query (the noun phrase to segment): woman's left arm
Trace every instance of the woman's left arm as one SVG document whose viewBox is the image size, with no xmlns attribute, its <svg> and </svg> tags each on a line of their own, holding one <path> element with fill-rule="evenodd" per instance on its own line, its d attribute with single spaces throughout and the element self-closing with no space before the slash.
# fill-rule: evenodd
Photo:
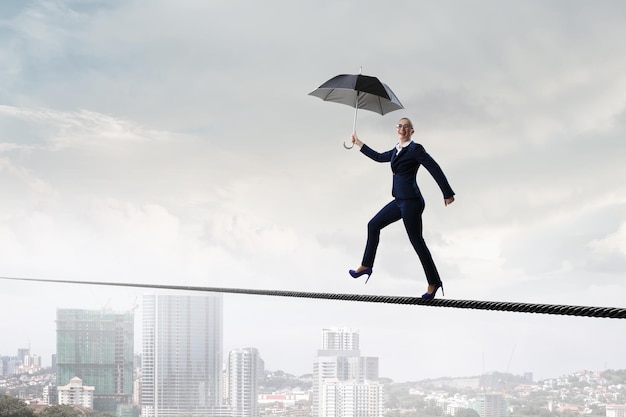
<svg viewBox="0 0 626 417">
<path fill-rule="evenodd" d="M 440 188 L 444 197 L 444 202 L 446 206 L 450 204 L 454 201 L 454 196 L 455 194 L 450 185 L 443 171 L 439 165 L 425 150 L 422 145 L 417 145 L 417 149 L 415 149 L 415 157 L 429 172 Z"/>
</svg>

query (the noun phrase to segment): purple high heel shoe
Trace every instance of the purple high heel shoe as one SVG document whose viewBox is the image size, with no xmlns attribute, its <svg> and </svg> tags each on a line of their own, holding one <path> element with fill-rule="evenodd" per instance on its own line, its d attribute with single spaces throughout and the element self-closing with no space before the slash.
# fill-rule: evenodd
<svg viewBox="0 0 626 417">
<path fill-rule="evenodd" d="M 367 274 L 367 278 L 365 282 L 366 285 L 372 273 L 373 272 L 371 267 L 370 267 L 358 272 L 354 270 L 349 270 L 349 274 L 355 279 L 360 277 L 363 275 Z"/>
<path fill-rule="evenodd" d="M 421 298 L 424 299 L 434 299 L 437 292 L 440 287 L 442 291 L 442 295 L 445 295 L 443 287 L 443 283 L 440 281 L 437 285 L 436 283 L 432 293 L 427 293 L 429 292 L 424 293 Z"/>
</svg>

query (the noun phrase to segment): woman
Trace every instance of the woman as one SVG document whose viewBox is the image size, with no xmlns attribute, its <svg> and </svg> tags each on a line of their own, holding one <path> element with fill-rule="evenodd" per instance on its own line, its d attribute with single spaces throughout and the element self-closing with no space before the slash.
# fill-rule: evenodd
<svg viewBox="0 0 626 417">
<path fill-rule="evenodd" d="M 367 274 L 366 284 L 370 277 L 379 241 L 381 229 L 396 221 L 402 219 L 411 243 L 415 250 L 421 262 L 429 285 L 427 291 L 421 298 L 434 299 L 439 288 L 443 289 L 443 285 L 429 250 L 426 245 L 422 235 L 422 214 L 425 204 L 417 183 L 416 177 L 418 168 L 423 165 L 433 177 L 442 191 L 446 207 L 454 201 L 454 194 L 443 172 L 437 163 L 425 150 L 423 146 L 412 141 L 414 131 L 412 123 L 408 118 L 402 118 L 396 127 L 399 141 L 395 148 L 383 153 L 378 153 L 360 141 L 355 132 L 351 137 L 352 143 L 360 147 L 362 153 L 376 162 L 389 162 L 393 175 L 392 195 L 394 199 L 379 211 L 368 223 L 367 241 L 361 265 L 355 270 L 349 270 L 350 274 L 354 279 Z"/>
</svg>

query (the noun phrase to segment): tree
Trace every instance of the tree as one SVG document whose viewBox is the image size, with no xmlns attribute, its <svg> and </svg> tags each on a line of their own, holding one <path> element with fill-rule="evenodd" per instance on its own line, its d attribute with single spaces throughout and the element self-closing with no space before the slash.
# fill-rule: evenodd
<svg viewBox="0 0 626 417">
<path fill-rule="evenodd" d="M 512 413 L 509 415 L 513 416 L 536 417 L 548 417 L 552 415 L 552 414 L 546 407 L 528 402 L 529 403 L 514 407 Z"/>
<path fill-rule="evenodd" d="M 456 410 L 455 417 L 480 417 L 479 413 L 476 410 L 468 408 L 464 408 Z"/>
<path fill-rule="evenodd" d="M 34 413 L 28 406 L 25 402 L 19 399 L 13 397 L 7 396 L 2 396 L 0 399 L 0 417 L 34 417 Z"/>
<path fill-rule="evenodd" d="M 80 417 L 83 415 L 77 410 L 69 405 L 53 405 L 44 409 L 39 415 L 41 417 Z"/>
<path fill-rule="evenodd" d="M 422 417 L 438 417 L 443 416 L 444 413 L 442 408 L 430 406 L 420 410 L 416 410 L 417 414 Z"/>
<path fill-rule="evenodd" d="M 621 370 L 607 370 L 602 373 L 602 377 L 606 379 L 608 384 L 613 385 L 626 384 L 626 368 Z"/>
</svg>

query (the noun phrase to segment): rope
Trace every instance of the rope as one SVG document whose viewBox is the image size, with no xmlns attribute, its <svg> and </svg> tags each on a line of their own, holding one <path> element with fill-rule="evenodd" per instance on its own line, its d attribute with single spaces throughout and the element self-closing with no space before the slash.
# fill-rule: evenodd
<svg viewBox="0 0 626 417">
<path fill-rule="evenodd" d="M 626 319 L 626 308 L 585 306 L 507 302 L 438 299 L 430 300 L 414 297 L 328 293 L 247 289 L 208 287 L 177 285 L 167 285 L 132 283 L 99 282 L 9 277 L 0 277 L 0 279 L 9 280 L 56 283 L 128 287 L 208 292 L 242 294 L 287 297 L 320 299 L 363 302 L 429 306 L 430 307 L 443 307 L 498 311 L 545 314 L 603 318 Z"/>
</svg>

